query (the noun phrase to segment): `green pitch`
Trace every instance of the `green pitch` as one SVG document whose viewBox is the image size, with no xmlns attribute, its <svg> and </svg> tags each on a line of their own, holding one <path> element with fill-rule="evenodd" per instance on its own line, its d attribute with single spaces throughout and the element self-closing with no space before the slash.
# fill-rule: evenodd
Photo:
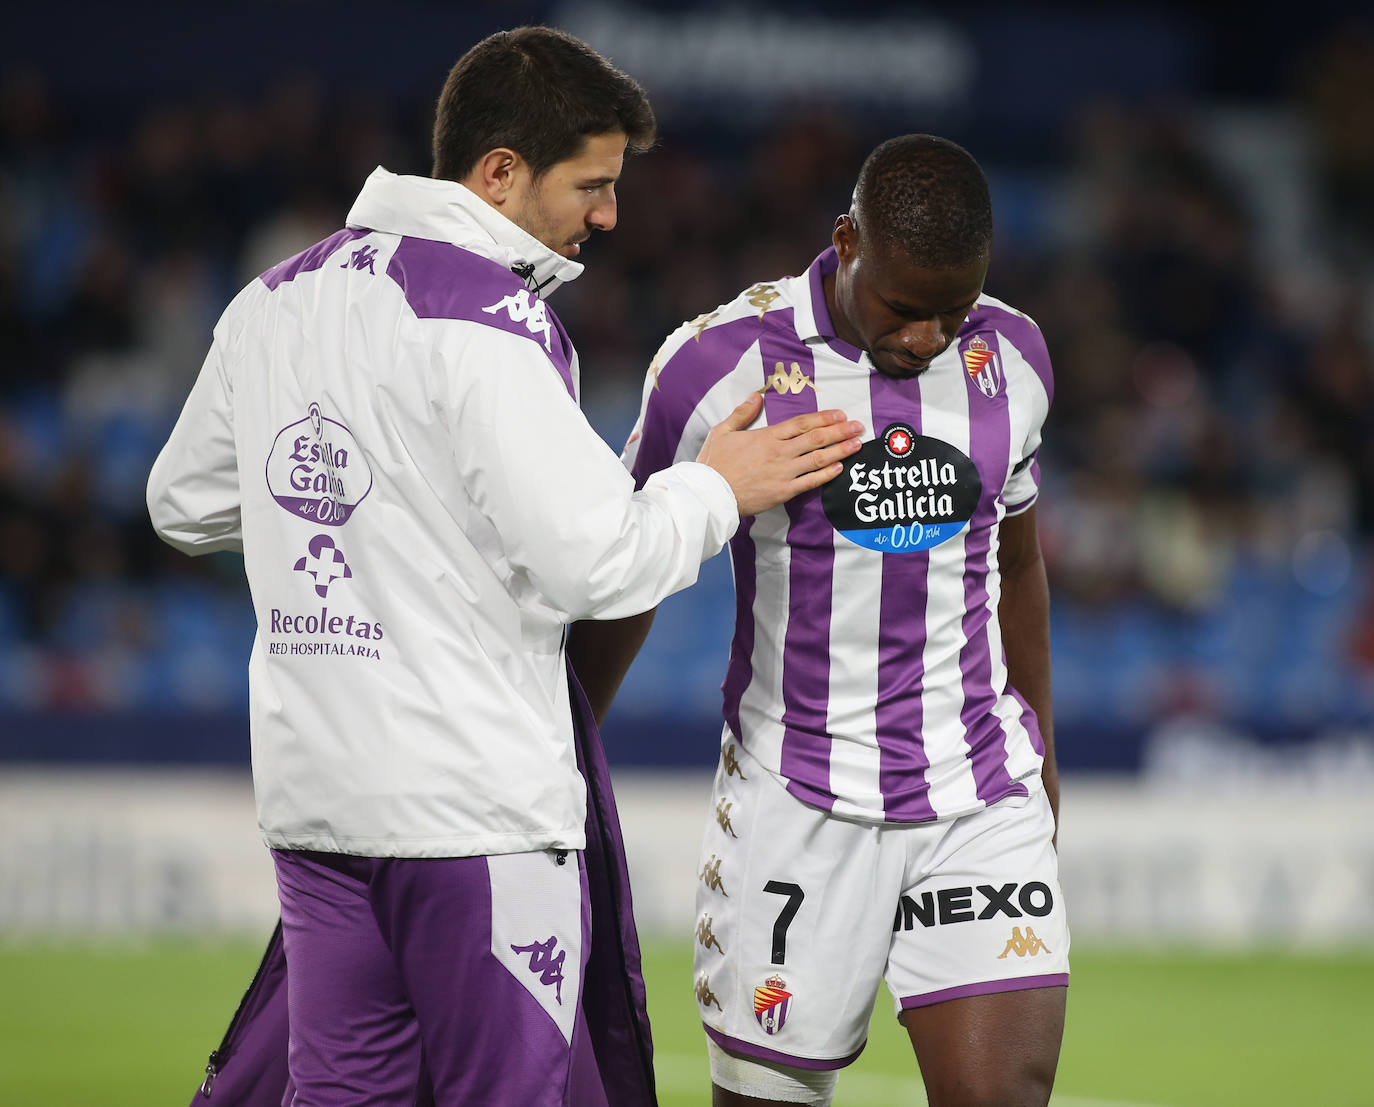
<svg viewBox="0 0 1374 1107">
<path fill-rule="evenodd" d="M 1335 1107 L 1374 1105 L 1374 951 L 1332 955 L 1080 951 L 1075 949 L 1066 1041 L 1054 1101 L 1057 1107 L 1264 1107 L 1296 1104 Z M 7 1107 L 142 1107 L 185 1104 L 255 965 L 261 948 L 256 943 L 219 946 L 171 944 L 148 947 L 71 948 L 30 945 L 0 947 L 0 1105 Z M 662 1107 L 697 1107 L 709 1103 L 708 1081 L 692 995 L 689 948 L 686 942 L 651 945 L 645 958 Z M 842 1107 L 898 1107 L 925 1103 L 909 1048 L 884 996 L 875 1013 L 870 1044 L 860 1060 L 841 1076 L 836 1103 Z"/>
</svg>

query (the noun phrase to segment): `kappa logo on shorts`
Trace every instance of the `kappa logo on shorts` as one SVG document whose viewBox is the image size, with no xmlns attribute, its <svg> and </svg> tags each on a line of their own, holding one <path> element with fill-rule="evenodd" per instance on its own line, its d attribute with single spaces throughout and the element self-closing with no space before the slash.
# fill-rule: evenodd
<svg viewBox="0 0 1374 1107">
<path fill-rule="evenodd" d="M 557 943 L 557 936 L 551 936 L 544 942 L 535 941 L 525 946 L 511 945 L 512 951 L 518 954 L 528 954 L 530 958 L 528 967 L 531 973 L 540 974 L 540 983 L 545 986 L 554 984 L 556 992 L 556 1001 L 561 1007 L 561 985 L 564 979 L 562 971 L 566 956 L 566 950 L 559 950 L 556 957 L 552 955 Z"/>
<path fill-rule="evenodd" d="M 723 955 L 725 952 L 713 932 L 713 919 L 711 915 L 704 915 L 699 919 L 696 929 L 696 938 L 703 948 L 708 950 L 713 947 Z"/>
<path fill-rule="evenodd" d="M 722 753 L 722 761 L 727 777 L 738 775 L 742 781 L 749 779 L 743 773 L 735 751 L 735 744 L 731 742 Z"/>
<path fill-rule="evenodd" d="M 1052 953 L 1048 946 L 1039 938 L 1031 926 L 1026 926 L 1023 934 L 1022 927 L 1013 927 L 1011 936 L 1008 940 L 1006 946 L 997 959 L 1005 959 L 1009 953 L 1014 952 L 1018 957 L 1033 956 L 1043 953 Z"/>
<path fill-rule="evenodd" d="M 722 830 L 729 833 L 734 839 L 739 837 L 733 829 L 730 813 L 734 805 L 733 801 L 727 800 L 723 795 L 718 802 L 716 809 L 716 819 Z"/>
<path fill-rule="evenodd" d="M 1026 916 L 1043 917 L 1050 914 L 1054 906 L 1053 894 L 1048 885 L 1039 880 L 1020 885 L 1014 882 L 999 886 L 983 885 L 946 888 L 924 893 L 918 899 L 902 894 L 894 919 L 893 930 L 912 931 L 917 921 L 923 927 L 991 919 L 1000 914 L 1014 919 Z M 975 913 L 973 902 L 975 890 L 983 901 L 982 908 Z"/>
<path fill-rule="evenodd" d="M 754 1015 L 764 1032 L 770 1035 L 776 1034 L 783 1029 L 789 1013 L 793 993 L 786 990 L 786 981 L 779 976 L 775 975 L 766 979 L 764 983 L 754 988 Z"/>
<path fill-rule="evenodd" d="M 730 898 L 724 888 L 720 872 L 722 860 L 712 853 L 699 874 L 699 878 L 711 891 L 719 891 L 723 897 Z"/>
<path fill-rule="evenodd" d="M 697 1001 L 703 1006 L 708 1007 L 712 1005 L 723 1012 L 723 1008 L 718 999 L 711 989 L 709 983 L 709 978 L 705 973 L 696 978 L 694 989 Z"/>
</svg>

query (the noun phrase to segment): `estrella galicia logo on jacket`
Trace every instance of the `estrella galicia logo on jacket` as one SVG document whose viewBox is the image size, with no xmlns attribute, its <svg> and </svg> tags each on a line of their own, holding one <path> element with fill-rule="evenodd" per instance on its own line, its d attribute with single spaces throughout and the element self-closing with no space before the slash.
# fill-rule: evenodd
<svg viewBox="0 0 1374 1107">
<path fill-rule="evenodd" d="M 314 591 L 322 598 L 327 596 L 329 586 L 336 580 L 351 578 L 353 574 L 343 552 L 328 534 L 320 534 L 311 539 L 308 548 L 308 554 L 298 559 L 292 568 L 296 571 L 307 573 L 314 581 Z"/>
<path fill-rule="evenodd" d="M 960 533 L 967 525 L 983 493 L 981 479 L 972 460 L 954 446 L 939 439 L 916 434 L 906 423 L 893 423 L 844 462 L 844 472 L 821 488 L 821 504 L 827 518 L 836 530 L 854 544 L 884 553 L 910 553 L 933 548 Z"/>
<path fill-rule="evenodd" d="M 365 456 L 351 432 L 344 424 L 323 416 L 319 403 L 311 402 L 306 417 L 283 428 L 276 436 L 267 461 L 267 481 L 270 493 L 279 505 L 293 514 L 328 526 L 341 526 L 372 488 L 373 476 Z"/>
<path fill-rule="evenodd" d="M 754 1013 L 757 1021 L 766 1034 L 773 1035 L 782 1030 L 787 1019 L 793 994 L 786 990 L 786 981 L 778 975 L 767 977 L 764 983 L 754 988 Z"/>
</svg>

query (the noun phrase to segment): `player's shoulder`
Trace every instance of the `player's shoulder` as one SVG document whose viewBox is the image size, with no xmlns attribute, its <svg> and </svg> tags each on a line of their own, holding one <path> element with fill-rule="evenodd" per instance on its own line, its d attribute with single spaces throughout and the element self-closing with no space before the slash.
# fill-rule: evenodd
<svg viewBox="0 0 1374 1107">
<path fill-rule="evenodd" d="M 763 335 L 780 330 L 793 330 L 794 278 L 784 277 L 775 280 L 756 282 L 728 301 L 681 324 L 664 341 L 651 362 L 650 373 L 657 381 L 666 378 L 685 384 L 705 373 L 717 375 L 725 365 L 733 366 Z"/>
<path fill-rule="evenodd" d="M 963 335 L 982 333 L 996 334 L 1003 363 L 1008 372 L 1032 372 L 1040 379 L 1049 394 L 1053 389 L 1053 374 L 1047 346 L 1041 328 L 1031 316 L 993 296 L 985 293 L 980 296 L 963 329 Z"/>
</svg>

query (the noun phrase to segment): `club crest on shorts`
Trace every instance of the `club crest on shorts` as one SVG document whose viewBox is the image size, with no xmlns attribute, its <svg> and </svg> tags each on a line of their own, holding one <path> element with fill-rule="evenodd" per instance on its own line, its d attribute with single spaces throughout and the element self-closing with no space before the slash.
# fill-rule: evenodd
<svg viewBox="0 0 1374 1107">
<path fill-rule="evenodd" d="M 764 983 L 754 988 L 754 1011 L 756 1019 L 765 1033 L 772 1035 L 777 1033 L 784 1027 L 789 1011 L 792 993 L 786 990 L 786 981 L 779 976 L 775 975 L 766 979 Z"/>
</svg>

